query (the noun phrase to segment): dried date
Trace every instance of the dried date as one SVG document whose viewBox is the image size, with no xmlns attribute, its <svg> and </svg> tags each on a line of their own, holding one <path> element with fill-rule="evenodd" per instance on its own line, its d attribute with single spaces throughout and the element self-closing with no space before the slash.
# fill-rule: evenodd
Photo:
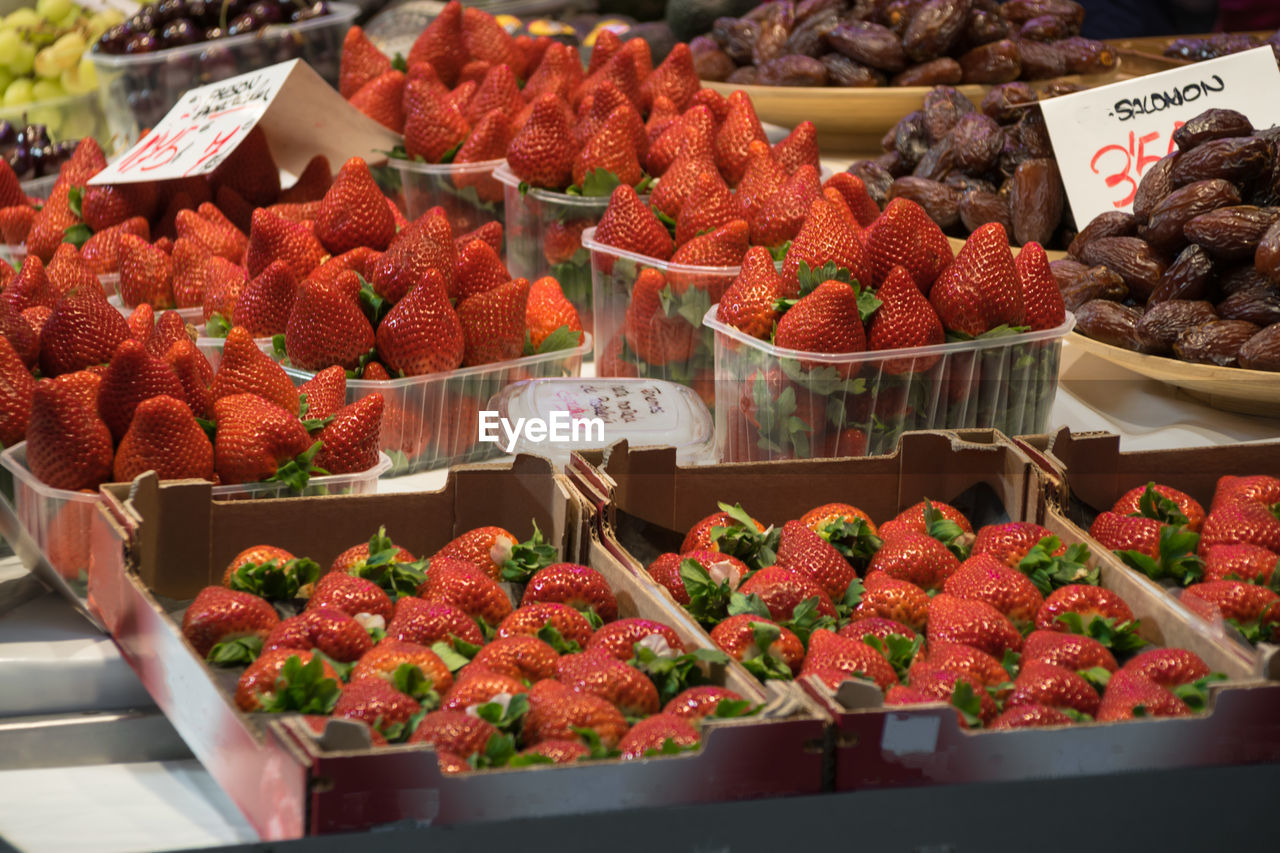
<svg viewBox="0 0 1280 853">
<path fill-rule="evenodd" d="M 1068 19 L 1055 15 L 1041 15 L 1028 20 L 1021 25 L 1018 33 L 1019 39 L 1041 42 L 1052 42 L 1068 38 L 1077 35 L 1079 30 L 1078 25 Z"/>
<path fill-rule="evenodd" d="M 982 225 L 992 222 L 997 222 L 1005 229 L 1006 233 L 1012 233 L 1013 227 L 1009 204 L 1006 198 L 994 192 L 975 189 L 963 193 L 958 207 L 962 224 L 966 230 L 972 232 Z"/>
<path fill-rule="evenodd" d="M 1136 336 L 1145 351 L 1154 354 L 1169 354 L 1179 335 L 1186 330 L 1217 320 L 1218 316 L 1209 301 L 1169 300 L 1151 306 L 1144 312 L 1135 329 Z"/>
<path fill-rule="evenodd" d="M 725 82 L 733 84 L 746 85 L 755 85 L 757 82 L 757 69 L 751 65 L 745 65 L 738 68 L 727 78 Z"/>
<path fill-rule="evenodd" d="M 1206 142 L 1218 139 L 1249 136 L 1255 131 L 1248 118 L 1235 110 L 1225 109 L 1209 109 L 1190 119 L 1173 133 L 1173 139 L 1179 150 L 1188 151 Z"/>
<path fill-rule="evenodd" d="M 1117 60 L 1114 51 L 1104 42 L 1086 38 L 1075 36 L 1057 43 L 1065 58 L 1068 73 L 1086 75 L 1104 73 L 1114 68 Z"/>
<path fill-rule="evenodd" d="M 939 226 L 945 230 L 959 224 L 959 193 L 945 184 L 927 179 L 909 176 L 895 179 L 886 197 L 891 200 L 899 197 L 906 198 L 920 205 Z"/>
<path fill-rule="evenodd" d="M 1010 27 L 1008 22 L 999 12 L 975 7 L 970 12 L 962 36 L 963 44 L 970 49 L 995 41 L 1008 38 L 1010 34 Z"/>
<path fill-rule="evenodd" d="M 1240 349 L 1261 329 L 1256 324 L 1235 320 L 1219 320 L 1184 330 L 1173 343 L 1173 351 L 1179 359 L 1193 363 L 1223 366 L 1237 366 Z"/>
<path fill-rule="evenodd" d="M 887 202 L 887 193 L 895 177 L 872 161 L 860 161 L 849 167 L 848 171 L 861 179 L 870 196 L 882 209 Z"/>
<path fill-rule="evenodd" d="M 828 53 L 821 56 L 820 60 L 826 68 L 829 82 L 836 86 L 861 88 L 883 86 L 888 81 L 881 72 L 856 62 L 839 53 Z"/>
<path fill-rule="evenodd" d="M 724 81 L 735 71 L 737 66 L 733 61 L 718 45 L 710 36 L 699 36 L 690 42 L 690 46 L 695 71 L 700 79 L 712 81 Z"/>
<path fill-rule="evenodd" d="M 1017 244 L 1024 245 L 1033 241 L 1044 245 L 1049 243 L 1061 219 L 1065 195 L 1056 161 L 1051 159 L 1039 158 L 1028 160 L 1020 164 L 1014 174 L 1009 201 L 1013 226 L 1013 237 Z"/>
<path fill-rule="evenodd" d="M 1268 140 L 1256 137 L 1238 137 L 1226 139 L 1218 139 L 1205 142 L 1188 151 L 1181 153 L 1172 169 L 1170 177 L 1175 187 L 1209 179 L 1222 179 L 1237 184 L 1242 184 L 1265 173 L 1271 167 L 1274 153 Z"/>
<path fill-rule="evenodd" d="M 794 9 L 789 2 L 778 1 L 768 5 L 772 7 L 759 23 L 759 32 L 752 53 L 752 62 L 759 68 L 784 55 L 786 44 L 790 36 L 794 13 Z"/>
<path fill-rule="evenodd" d="M 827 14 L 838 15 L 845 7 L 843 0 L 803 0 L 795 6 L 795 19 L 797 23 L 809 20 L 813 17 Z"/>
<path fill-rule="evenodd" d="M 1224 319 L 1245 320 L 1264 327 L 1280 321 L 1280 287 L 1268 282 L 1265 284 L 1255 285 L 1236 291 L 1218 303 L 1217 309 L 1220 316 Z"/>
<path fill-rule="evenodd" d="M 936 181 L 943 181 L 956 167 L 952 144 L 949 139 L 945 139 L 941 142 L 933 145 L 921 159 L 912 173 L 914 177 L 920 177 Z"/>
<path fill-rule="evenodd" d="M 737 64 L 744 65 L 752 61 L 754 47 L 760 35 L 760 27 L 756 22 L 746 19 L 730 18 L 724 17 L 716 20 L 713 25 L 712 36 L 720 45 L 722 50 Z"/>
<path fill-rule="evenodd" d="M 860 64 L 892 74 L 903 71 L 908 63 L 899 38 L 893 31 L 882 25 L 867 21 L 842 23 L 827 34 L 827 42 L 833 50 Z"/>
<path fill-rule="evenodd" d="M 1254 256 L 1261 239 L 1268 229 L 1280 219 L 1280 209 L 1275 208 L 1241 205 L 1225 207 L 1194 217 L 1183 226 L 1183 234 L 1188 241 L 1199 244 L 1214 256 L 1230 260 L 1241 260 Z"/>
<path fill-rule="evenodd" d="M 1136 237 L 1109 237 L 1092 240 L 1083 247 L 1081 260 L 1090 265 L 1102 265 L 1121 276 L 1133 297 L 1144 303 L 1158 286 L 1168 264 L 1148 242 Z"/>
<path fill-rule="evenodd" d="M 903 35 L 908 25 L 924 4 L 925 0 L 888 0 L 881 8 L 877 18 L 878 22 L 891 30 L 900 39 Z"/>
<path fill-rule="evenodd" d="M 1068 253 L 1076 258 L 1080 257 L 1084 246 L 1092 240 L 1103 237 L 1132 236 L 1136 233 L 1137 224 L 1132 214 L 1120 211 L 1113 211 L 1101 214 L 1096 217 L 1073 239 L 1068 248 Z"/>
<path fill-rule="evenodd" d="M 944 183 L 958 190 L 962 195 L 970 191 L 979 191 L 997 194 L 997 187 L 991 182 L 983 178 L 978 178 L 958 171 L 954 171 L 944 179 Z"/>
<path fill-rule="evenodd" d="M 907 169 L 913 169 L 928 150 L 929 146 L 924 124 L 923 111 L 914 111 L 899 121 L 895 128 L 894 135 L 893 148 L 902 158 Z"/>
<path fill-rule="evenodd" d="M 1141 351 L 1141 345 L 1137 338 L 1136 327 L 1141 317 L 1141 311 L 1112 301 L 1095 299 L 1083 304 L 1074 312 L 1078 330 L 1088 337 L 1113 346 L 1133 351 Z"/>
<path fill-rule="evenodd" d="M 839 20 L 834 7 L 797 21 L 784 46 L 785 54 L 797 54 L 820 58 L 827 48 L 826 36 L 838 25 Z"/>
<path fill-rule="evenodd" d="M 1255 251 L 1254 265 L 1259 272 L 1268 277 L 1272 282 L 1280 283 L 1280 222 L 1273 224 L 1262 236 Z"/>
<path fill-rule="evenodd" d="M 961 117 L 974 112 L 973 104 L 952 86 L 939 86 L 930 90 L 925 96 L 923 106 L 925 129 L 931 141 L 936 142 L 946 137 Z"/>
<path fill-rule="evenodd" d="M 1249 369 L 1267 371 L 1280 371 L 1280 323 L 1274 323 L 1262 329 L 1241 347 L 1238 356 L 1240 366 Z"/>
<path fill-rule="evenodd" d="M 900 177 L 909 174 L 912 167 L 908 165 L 902 156 L 896 151 L 890 151 L 872 161 L 894 178 Z"/>
<path fill-rule="evenodd" d="M 757 83 L 761 85 L 806 87 L 823 86 L 827 83 L 827 67 L 819 60 L 809 56 L 790 54 L 781 56 L 758 67 Z"/>
<path fill-rule="evenodd" d="M 984 114 L 971 112 L 959 119 L 952 128 L 948 138 L 956 165 L 974 174 L 983 174 L 994 166 L 1004 146 L 1004 133 L 994 120 Z"/>
<path fill-rule="evenodd" d="M 1073 94 L 1077 92 L 1084 91 L 1087 87 L 1081 84 L 1065 80 L 1056 80 L 1049 83 L 1039 90 L 1038 97 L 1041 101 L 1068 94 Z"/>
<path fill-rule="evenodd" d="M 1148 304 L 1174 300 L 1198 300 L 1207 298 L 1210 292 L 1215 270 L 1213 260 L 1203 248 L 1193 243 L 1185 248 L 1166 270 L 1157 287 L 1148 300 Z"/>
<path fill-rule="evenodd" d="M 1008 123 L 1018 118 L 1026 108 L 1022 105 L 1035 103 L 1037 99 L 1035 92 L 1028 84 L 1021 82 L 1009 82 L 994 87 L 984 96 L 979 110 L 999 123 Z"/>
<path fill-rule="evenodd" d="M 1172 192 L 1174 188 L 1171 177 L 1171 172 L 1179 155 L 1175 153 L 1161 159 L 1144 174 L 1139 182 L 1132 205 L 1134 216 L 1140 224 L 1146 224 L 1152 211 L 1159 202 Z"/>
<path fill-rule="evenodd" d="M 1019 49 L 1013 41 L 1005 39 L 978 46 L 963 54 L 959 60 L 963 82 L 967 84 L 997 84 L 1010 82 L 1018 78 L 1022 69 Z"/>
<path fill-rule="evenodd" d="M 946 54 L 951 49 L 963 30 L 971 4 L 971 0 L 928 0 L 915 14 L 908 23 L 902 37 L 903 48 L 908 57 L 917 62 L 926 62 Z"/>
<path fill-rule="evenodd" d="M 1061 259 L 1050 262 L 1050 269 L 1057 283 L 1067 309 L 1074 312 L 1087 302 L 1097 299 L 1121 302 L 1128 296 L 1128 289 L 1121 277 L 1104 266 L 1089 266 L 1070 259 Z"/>
<path fill-rule="evenodd" d="M 1166 196 L 1152 210 L 1148 219 L 1145 237 L 1155 248 L 1163 252 L 1171 253 L 1179 250 L 1187 242 L 1183 234 L 1183 226 L 1193 218 L 1221 207 L 1240 204 L 1238 189 L 1226 180 L 1213 179 L 1200 181 L 1183 186 Z"/>
<path fill-rule="evenodd" d="M 1272 281 L 1251 263 L 1247 263 L 1232 267 L 1219 268 L 1215 285 L 1224 297 L 1255 286 L 1263 286 Z"/>
<path fill-rule="evenodd" d="M 1037 17 L 1048 15 L 1064 18 L 1078 27 L 1083 22 L 1085 11 L 1081 5 L 1071 0 L 1010 0 L 1001 4 L 1002 13 L 1012 22 L 1020 24 Z"/>
<path fill-rule="evenodd" d="M 1042 112 L 1037 109 L 1027 109 L 1016 125 L 1016 131 L 1020 140 L 1028 155 L 1034 158 L 1054 158 L 1054 152 L 1045 121 Z"/>
<path fill-rule="evenodd" d="M 943 57 L 907 69 L 893 77 L 889 84 L 893 86 L 919 86 L 956 85 L 961 83 L 964 77 L 963 70 L 957 61 L 949 57 Z"/>
<path fill-rule="evenodd" d="M 1063 76 L 1066 72 L 1066 61 L 1065 54 L 1057 48 L 1056 44 L 1024 40 L 1020 40 L 1016 42 L 1021 64 L 1021 76 L 1028 80 L 1042 80 Z"/>
</svg>

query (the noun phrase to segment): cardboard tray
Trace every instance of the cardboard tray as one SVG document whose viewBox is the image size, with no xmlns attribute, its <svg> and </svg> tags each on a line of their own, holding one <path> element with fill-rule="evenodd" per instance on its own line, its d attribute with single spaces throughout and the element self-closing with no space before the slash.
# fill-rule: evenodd
<svg viewBox="0 0 1280 853">
<path fill-rule="evenodd" d="M 1120 436 L 1107 433 L 1076 433 L 1064 427 L 1052 435 L 1020 438 L 1024 451 L 1034 455 L 1047 473 L 1052 487 L 1052 497 L 1067 522 L 1098 551 L 1102 548 L 1087 535 L 1096 516 L 1112 507 L 1117 499 L 1130 489 L 1154 482 L 1181 490 L 1198 500 L 1208 512 L 1219 477 L 1226 475 L 1280 474 L 1280 441 L 1149 451 L 1121 451 Z M 1213 627 L 1223 640 L 1253 652 L 1257 671 L 1272 680 L 1280 680 L 1280 646 L 1263 642 L 1251 649 L 1236 632 L 1220 624 Z M 1179 589 L 1170 583 L 1161 587 L 1175 600 Z M 1185 618 L 1201 624 L 1201 619 L 1188 611 Z"/>
<path fill-rule="evenodd" d="M 836 790 L 1096 775 L 1101 773 L 1280 760 L 1280 686 L 1259 680 L 1253 657 L 1193 620 L 1153 582 L 1128 570 L 1096 544 L 1092 549 L 1105 585 L 1120 593 L 1143 622 L 1142 633 L 1150 642 L 1189 648 L 1232 680 L 1215 691 L 1211 714 L 1197 717 L 1013 731 L 968 731 L 960 728 L 953 708 L 941 705 L 886 709 L 878 690 L 846 681 L 838 698 L 819 684 L 798 685 L 823 703 L 834 720 L 833 748 Z M 677 468 L 670 449 L 628 451 L 624 444 L 569 467 L 569 475 L 601 508 L 596 524 L 637 572 L 660 552 L 677 549 L 686 529 L 715 509 L 717 500 L 738 501 L 762 523 L 777 524 L 825 501 L 847 501 L 881 521 L 926 497 L 952 502 L 974 517 L 975 525 L 1005 520 L 1037 520 L 1071 544 L 1083 537 L 1054 508 L 1040 470 L 999 432 L 975 431 L 905 433 L 894 455 L 856 459 L 722 465 L 715 468 Z"/>
<path fill-rule="evenodd" d="M 208 669 L 183 638 L 171 614 L 211 581 L 241 548 L 268 541 L 325 562 L 384 523 L 393 539 L 416 553 L 429 554 L 465 529 L 495 523 L 527 535 L 532 517 L 565 559 L 590 562 L 609 578 L 623 613 L 666 621 L 691 645 L 702 639 L 688 618 L 652 594 L 590 537 L 583 501 L 546 460 L 522 456 L 504 465 L 454 469 L 441 491 L 426 493 L 258 501 L 253 504 L 211 501 L 207 483 L 161 483 L 145 475 L 129 486 L 106 488 L 106 500 L 95 518 L 89 599 L 155 701 L 206 768 L 266 840 L 363 829 L 396 822 L 448 824 L 819 792 L 824 785 L 824 720 L 815 704 L 788 691 L 767 692 L 735 663 L 710 672 L 712 678 L 767 706 L 760 717 L 716 722 L 707 729 L 701 751 L 665 758 L 442 775 L 431 747 L 408 745 L 368 749 L 362 732 L 351 749 L 350 727 L 331 724 L 325 734 L 326 745 L 348 744 L 346 748 L 323 749 L 294 716 L 246 715 L 237 710 L 226 688 L 227 676 Z"/>
</svg>

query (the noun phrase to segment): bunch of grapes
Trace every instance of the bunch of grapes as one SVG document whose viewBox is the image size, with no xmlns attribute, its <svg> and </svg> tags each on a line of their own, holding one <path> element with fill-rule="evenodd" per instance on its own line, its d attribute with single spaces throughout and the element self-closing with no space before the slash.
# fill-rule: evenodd
<svg viewBox="0 0 1280 853">
<path fill-rule="evenodd" d="M 87 54 L 88 46 L 124 18 L 118 11 L 89 12 L 77 6 L 70 0 L 37 0 L 34 8 L 26 7 L 15 10 L 0 21 L 0 105 L 11 108 L 95 91 L 97 84 L 93 66 Z"/>
<path fill-rule="evenodd" d="M 143 7 L 130 18 L 105 31 L 98 40 L 98 49 L 107 54 L 143 54 L 257 31 L 270 25 L 296 23 L 329 15 L 327 0 L 183 0 L 160 0 Z"/>
</svg>

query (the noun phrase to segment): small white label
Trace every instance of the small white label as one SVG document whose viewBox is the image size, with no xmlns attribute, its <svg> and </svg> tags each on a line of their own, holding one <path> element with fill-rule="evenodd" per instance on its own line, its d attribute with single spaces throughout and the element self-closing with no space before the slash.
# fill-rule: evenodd
<svg viewBox="0 0 1280 853">
<path fill-rule="evenodd" d="M 504 453 L 512 453 L 520 439 L 529 444 L 603 443 L 605 424 L 600 418 L 590 418 L 576 417 L 569 411 L 552 411 L 547 418 L 528 417 L 512 420 L 502 417 L 500 412 L 492 410 L 482 410 L 479 415 L 478 426 L 478 438 L 479 442 L 499 444 Z"/>
<path fill-rule="evenodd" d="M 1280 99 L 1274 96 L 1280 88 L 1280 72 L 1270 46 L 1251 50 L 1040 102 L 1075 222 L 1083 229 L 1095 216 L 1108 211 L 1130 211 L 1142 175 L 1176 147 L 1171 136 L 1183 123 L 1209 109 L 1233 109 L 1248 117 L 1256 129 L 1280 124 Z"/>
<path fill-rule="evenodd" d="M 612 384 L 605 380 L 595 382 L 585 382 L 568 388 L 563 385 L 549 386 L 539 394 L 538 409 L 566 410 L 573 417 L 592 417 L 609 426 L 642 427 L 645 431 L 668 432 L 679 427 L 679 414 L 673 408 L 660 387 L 652 384 Z"/>
<path fill-rule="evenodd" d="M 882 751 L 894 755 L 907 755 L 935 752 L 940 726 L 940 717 L 931 714 L 891 713 L 886 715 L 881 744 Z"/>
</svg>

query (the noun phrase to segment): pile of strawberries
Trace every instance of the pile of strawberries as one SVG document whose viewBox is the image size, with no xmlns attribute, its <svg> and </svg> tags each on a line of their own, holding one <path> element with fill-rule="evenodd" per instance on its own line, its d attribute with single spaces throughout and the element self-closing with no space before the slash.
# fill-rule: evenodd
<svg viewBox="0 0 1280 853">
<path fill-rule="evenodd" d="M 1280 507 L 1280 479 L 1266 475 L 1226 476 L 1219 479 L 1207 516 L 1201 503 L 1180 490 L 1154 483 L 1128 491 L 1110 510 L 1100 514 L 1089 529 L 1092 536 L 1119 555 L 1126 563 L 1156 580 L 1167 580 L 1186 587 L 1181 594 L 1181 603 L 1207 620 L 1232 625 L 1248 642 L 1280 641 Z"/>
<path fill-rule="evenodd" d="M 725 660 L 712 649 L 688 651 L 672 627 L 643 618 L 619 618 L 618 602 L 602 574 L 587 566 L 560 562 L 534 526 L 534 537 L 522 543 L 501 527 L 468 530 L 423 561 L 396 545 L 382 532 L 340 554 L 325 573 L 312 561 L 267 544 L 246 549 L 229 563 L 221 585 L 204 588 L 183 614 L 182 632 L 198 654 L 217 666 L 247 666 L 240 676 L 235 700 L 244 712 L 301 712 L 318 733 L 330 717 L 367 723 L 374 743 L 433 744 L 444 772 L 609 757 L 636 758 L 697 748 L 703 717 L 743 715 L 754 710 L 737 692 L 702 682 L 698 661 Z M 500 581 L 522 585 L 521 598 L 514 603 Z"/>
<path fill-rule="evenodd" d="M 949 504 L 925 500 L 878 526 L 859 508 L 839 503 L 821 505 L 775 529 L 752 518 L 739 506 L 725 506 L 690 528 L 679 553 L 663 554 L 648 566 L 648 573 L 709 630 L 716 644 L 762 679 L 815 678 L 834 690 L 848 679 L 863 679 L 883 690 L 886 706 L 950 701 L 965 727 L 1007 728 L 1190 714 L 1205 707 L 1207 683 L 1218 678 L 1198 656 L 1182 649 L 1146 648 L 1132 611 L 1116 593 L 1100 586 L 1084 545 L 1067 547 L 1046 529 L 1029 521 L 994 524 L 974 531 L 965 516 Z"/>
</svg>

